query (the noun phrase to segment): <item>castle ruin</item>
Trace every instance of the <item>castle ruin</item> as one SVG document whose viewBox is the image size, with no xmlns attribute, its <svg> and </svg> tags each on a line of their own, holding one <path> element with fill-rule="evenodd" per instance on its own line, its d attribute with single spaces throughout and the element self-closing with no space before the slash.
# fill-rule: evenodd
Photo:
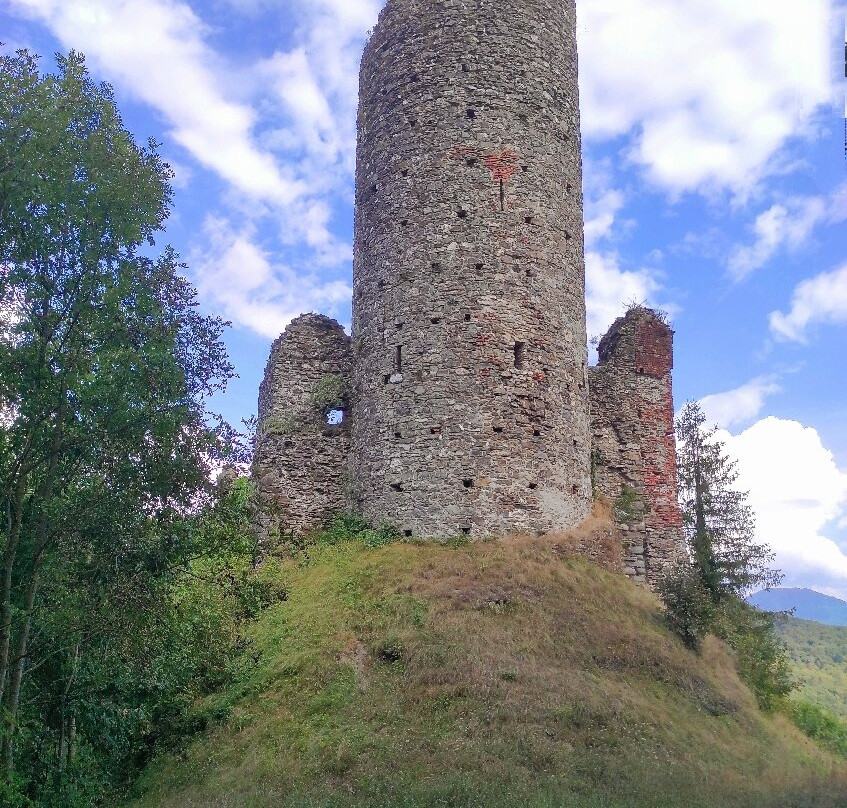
<svg viewBox="0 0 847 808">
<path fill-rule="evenodd" d="M 345 507 L 374 523 L 393 522 L 406 536 L 441 538 L 463 534 L 485 538 L 517 531 L 539 534 L 576 527 L 590 512 L 595 494 L 624 503 L 627 572 L 642 580 L 681 551 L 681 530 L 676 494 L 671 385 L 672 332 L 652 311 L 638 307 L 616 323 L 601 342 L 599 367 L 587 368 L 581 160 L 574 0 L 388 0 L 363 55 L 360 77 L 356 186 L 352 339 L 333 320 L 312 314 L 295 319 L 273 346 L 261 392 L 254 469 L 259 505 L 259 532 L 306 532 Z"/>
</svg>

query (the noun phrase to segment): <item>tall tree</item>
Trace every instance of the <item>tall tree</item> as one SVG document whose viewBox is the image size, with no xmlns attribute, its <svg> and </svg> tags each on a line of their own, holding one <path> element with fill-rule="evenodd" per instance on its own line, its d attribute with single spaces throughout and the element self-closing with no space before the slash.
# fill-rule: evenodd
<svg viewBox="0 0 847 808">
<path fill-rule="evenodd" d="M 14 747 L 24 677 L 41 663 L 33 657 L 33 624 L 52 608 L 58 580 L 68 592 L 71 573 L 93 590 L 132 580 L 131 571 L 165 567 L 180 541 L 180 531 L 169 528 L 196 504 L 208 487 L 209 461 L 221 446 L 204 401 L 234 374 L 220 339 L 225 323 L 198 314 L 194 289 L 181 276 L 178 256 L 170 249 L 150 258 L 156 232 L 162 228 L 171 204 L 170 173 L 152 142 L 139 148 L 123 125 L 109 87 L 92 82 L 78 53 L 58 60 L 57 75 L 40 75 L 36 59 L 25 52 L 0 57 L 0 475 L 0 701 L 3 712 L 0 767 L 8 779 L 14 770 Z M 86 637 L 82 629 L 69 635 L 66 649 L 50 649 L 49 654 L 65 653 L 67 678 L 76 676 Z"/>
<path fill-rule="evenodd" d="M 742 596 L 754 588 L 768 587 L 778 583 L 782 576 L 769 566 L 774 556 L 769 547 L 755 539 L 755 514 L 747 501 L 748 495 L 736 487 L 738 478 L 737 463 L 727 455 L 725 444 L 717 437 L 717 427 L 706 427 L 706 417 L 699 403 L 688 401 L 676 422 L 678 449 L 678 475 L 681 507 L 688 543 L 696 571 L 715 604 L 729 595 Z"/>
</svg>

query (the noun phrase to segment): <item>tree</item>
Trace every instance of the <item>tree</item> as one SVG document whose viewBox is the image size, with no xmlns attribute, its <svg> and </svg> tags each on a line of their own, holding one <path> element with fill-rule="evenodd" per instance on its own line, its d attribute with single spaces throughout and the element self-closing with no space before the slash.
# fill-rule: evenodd
<svg viewBox="0 0 847 808">
<path fill-rule="evenodd" d="M 678 478 L 681 508 L 686 536 L 694 566 L 702 583 L 716 604 L 728 596 L 743 596 L 755 588 L 767 588 L 779 583 L 782 575 L 769 567 L 774 555 L 768 546 L 757 541 L 755 535 L 755 516 L 747 501 L 748 494 L 737 489 L 737 463 L 727 455 L 724 443 L 717 436 L 717 427 L 707 428 L 705 415 L 698 402 L 687 402 L 676 422 L 678 449 Z"/>
<path fill-rule="evenodd" d="M 95 600 L 113 616 L 149 605 L 150 581 L 184 556 L 186 536 L 179 523 L 209 494 L 209 463 L 222 450 L 222 424 L 217 429 L 204 401 L 234 375 L 220 338 L 226 323 L 198 314 L 195 291 L 181 275 L 179 257 L 169 248 L 149 257 L 171 204 L 170 172 L 152 143 L 140 148 L 123 126 L 109 86 L 92 83 L 80 54 L 59 57 L 57 75 L 40 76 L 36 58 L 23 51 L 0 58 L 0 491 L 0 707 L 0 768 L 9 782 L 14 773 L 14 751 L 25 678 L 49 666 L 68 687 L 101 626 L 93 626 L 80 612 Z M 44 647 L 42 639 L 50 635 L 64 637 L 62 647 Z"/>
</svg>

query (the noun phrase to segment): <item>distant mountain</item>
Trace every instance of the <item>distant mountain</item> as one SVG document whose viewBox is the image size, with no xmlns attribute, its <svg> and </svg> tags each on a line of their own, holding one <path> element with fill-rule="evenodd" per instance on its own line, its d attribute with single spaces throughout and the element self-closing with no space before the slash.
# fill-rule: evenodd
<svg viewBox="0 0 847 808">
<path fill-rule="evenodd" d="M 795 608 L 794 617 L 835 626 L 847 626 L 847 601 L 822 594 L 813 590 L 800 588 L 776 588 L 769 591 L 758 592 L 747 598 L 748 602 L 763 610 L 772 611 L 785 611 Z"/>
</svg>

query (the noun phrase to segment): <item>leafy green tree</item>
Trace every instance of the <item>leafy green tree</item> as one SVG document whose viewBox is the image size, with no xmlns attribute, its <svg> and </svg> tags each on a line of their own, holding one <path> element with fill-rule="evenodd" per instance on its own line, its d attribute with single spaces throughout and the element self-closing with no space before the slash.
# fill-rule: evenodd
<svg viewBox="0 0 847 808">
<path fill-rule="evenodd" d="M 220 339 L 225 323 L 198 314 L 195 291 L 180 274 L 181 264 L 171 248 L 150 258 L 155 234 L 162 228 L 171 204 L 170 173 L 152 143 L 140 148 L 123 126 L 109 86 L 92 83 L 80 54 L 59 58 L 57 75 L 39 75 L 37 60 L 26 52 L 0 57 L 0 512 L 0 703 L 2 710 L 0 767 L 7 784 L 15 780 L 15 740 L 26 735 L 21 695 L 25 682 L 50 673 L 54 686 L 72 691 L 90 665 L 97 637 L 116 637 L 156 600 L 156 582 L 189 551 L 190 532 L 184 529 L 185 515 L 196 510 L 209 494 L 210 463 L 222 450 L 223 426 L 214 429 L 204 401 L 234 375 Z M 56 755 L 67 759 L 74 730 L 65 704 L 55 708 L 67 718 Z"/>
</svg>

